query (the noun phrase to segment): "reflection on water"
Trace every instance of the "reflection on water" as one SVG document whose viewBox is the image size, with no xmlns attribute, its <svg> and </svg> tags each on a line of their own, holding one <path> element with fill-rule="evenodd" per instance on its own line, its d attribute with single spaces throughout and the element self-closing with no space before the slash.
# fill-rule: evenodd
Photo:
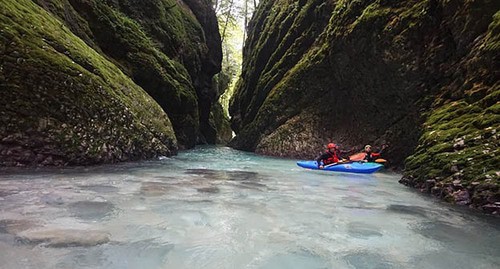
<svg viewBox="0 0 500 269">
<path fill-rule="evenodd" d="M 202 147 L 195 150 L 183 152 L 177 156 L 156 161 L 81 168 L 24 170 L 14 169 L 2 170 L 0 177 L 0 268 L 260 268 L 500 268 L 500 223 L 498 219 L 473 214 L 425 197 L 397 183 L 398 174 L 378 173 L 371 175 L 339 174 L 301 169 L 291 160 L 262 157 L 222 147 Z"/>
</svg>

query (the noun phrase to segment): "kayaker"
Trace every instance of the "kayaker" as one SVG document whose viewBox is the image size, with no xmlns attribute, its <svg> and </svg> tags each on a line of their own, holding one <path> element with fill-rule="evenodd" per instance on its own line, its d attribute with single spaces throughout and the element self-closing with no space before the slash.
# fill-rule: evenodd
<svg viewBox="0 0 500 269">
<path fill-rule="evenodd" d="M 375 162 L 375 160 L 381 157 L 381 155 L 383 152 L 388 146 L 385 144 L 384 144 L 379 152 L 372 152 L 372 148 L 371 145 L 366 145 L 363 152 L 366 154 L 364 160 L 362 161 L 367 162 Z"/>
<path fill-rule="evenodd" d="M 319 169 L 323 169 L 324 166 L 336 163 L 344 162 L 344 158 L 341 156 L 345 153 L 339 150 L 337 145 L 333 143 L 329 143 L 327 146 L 327 151 L 319 156 L 316 160 Z"/>
</svg>

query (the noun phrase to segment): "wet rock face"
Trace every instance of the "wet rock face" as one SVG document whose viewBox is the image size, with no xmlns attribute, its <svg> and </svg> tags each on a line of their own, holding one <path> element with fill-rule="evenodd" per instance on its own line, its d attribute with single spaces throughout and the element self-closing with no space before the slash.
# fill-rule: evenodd
<svg viewBox="0 0 500 269">
<path fill-rule="evenodd" d="M 71 0 L 71 4 L 75 9 L 88 23 L 98 45 L 104 52 L 125 65 L 136 83 L 142 87 L 158 102 L 171 118 L 180 146 L 191 147 L 199 140 L 215 143 L 216 129 L 209 121 L 211 107 L 217 100 L 219 95 L 212 86 L 212 77 L 221 70 L 222 51 L 216 16 L 209 2 L 201 0 L 177 1 L 154 0 L 139 4 L 133 1 L 125 0 L 103 3 L 89 1 Z M 141 27 L 132 32 L 126 28 L 116 28 L 122 18 L 110 16 L 113 12 L 121 12 L 126 19 L 131 19 Z M 130 38 L 140 38 L 139 42 L 123 36 L 123 32 L 131 34 Z M 111 23 L 103 23 L 102 16 L 110 17 Z M 140 28 L 145 29 L 142 34 Z"/>
<path fill-rule="evenodd" d="M 218 129 L 228 125 L 215 125 L 211 109 L 219 96 L 212 84 L 212 77 L 220 70 L 221 46 L 215 15 L 208 1 L 200 0 L 181 1 L 167 0 L 148 1 L 140 4 L 129 0 L 107 1 L 60 0 L 6 1 L 0 15 L 0 27 L 7 30 L 0 33 L 0 81 L 2 96 L 0 103 L 0 165 L 62 165 L 106 163 L 173 155 L 179 147 L 193 147 L 197 141 L 216 143 Z M 44 27 L 32 27 L 45 23 Z"/>
<path fill-rule="evenodd" d="M 500 1 L 465 1 L 414 0 L 410 1 L 332 1 L 310 0 L 285 4 L 279 1 L 262 1 L 250 25 L 249 36 L 245 48 L 242 76 L 231 104 L 232 125 L 237 134 L 230 144 L 236 148 L 270 155 L 309 158 L 317 155 L 328 141 L 334 141 L 346 149 L 357 148 L 361 150 L 364 144 L 390 144 L 384 155 L 394 165 L 405 169 L 405 179 L 401 182 L 429 192 L 440 193 L 446 189 L 443 199 L 480 207 L 486 203 L 474 204 L 482 199 L 497 202 L 497 188 L 472 192 L 469 188 L 472 181 L 499 186 L 499 113 L 498 105 L 500 69 L 499 65 Z M 461 180 L 460 186 L 452 185 L 455 180 Z"/>
</svg>

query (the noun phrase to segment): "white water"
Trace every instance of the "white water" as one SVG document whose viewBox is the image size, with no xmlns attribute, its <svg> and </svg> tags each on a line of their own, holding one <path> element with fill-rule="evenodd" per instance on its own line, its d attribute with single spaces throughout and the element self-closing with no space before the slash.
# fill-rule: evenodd
<svg viewBox="0 0 500 269">
<path fill-rule="evenodd" d="M 419 194 L 398 183 L 399 174 L 377 173 L 372 175 L 342 174 L 305 170 L 295 166 L 295 161 L 262 157 L 225 148 L 205 147 L 182 153 L 173 158 L 157 161 L 88 168 L 79 168 L 37 171 L 9 170 L 0 175 L 0 268 L 180 268 L 308 268 L 500 268 L 500 223 L 498 218 L 474 215 L 469 211 L 452 207 Z M 108 235 L 110 242 L 94 246 L 63 245 L 52 246 L 49 241 L 40 242 L 23 239 L 23 233 L 42 230 L 68 230 L 97 231 Z"/>
</svg>

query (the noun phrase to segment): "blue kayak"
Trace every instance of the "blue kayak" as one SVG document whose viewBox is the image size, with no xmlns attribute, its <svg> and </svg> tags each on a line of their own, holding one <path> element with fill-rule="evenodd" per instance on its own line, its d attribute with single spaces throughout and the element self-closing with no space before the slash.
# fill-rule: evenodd
<svg viewBox="0 0 500 269">
<path fill-rule="evenodd" d="M 316 161 L 297 161 L 297 165 L 303 168 L 311 169 L 316 170 L 322 170 L 339 172 L 360 173 L 368 174 L 373 173 L 377 171 L 383 167 L 383 165 L 378 163 L 366 162 L 368 163 L 360 162 L 356 162 L 336 164 L 324 167 L 323 169 L 319 169 Z"/>
</svg>

